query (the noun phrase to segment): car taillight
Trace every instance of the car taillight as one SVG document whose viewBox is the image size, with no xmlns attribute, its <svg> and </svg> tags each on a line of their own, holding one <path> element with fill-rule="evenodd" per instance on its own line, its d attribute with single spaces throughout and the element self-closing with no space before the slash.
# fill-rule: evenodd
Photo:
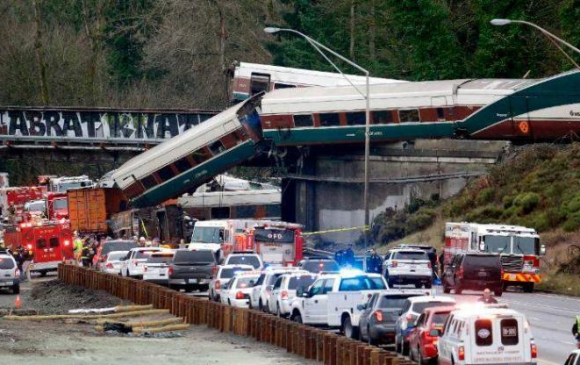
<svg viewBox="0 0 580 365">
<path fill-rule="evenodd" d="M 430 268 L 431 270 L 432 266 L 431 262 L 428 262 L 427 264 L 428 268 Z"/>
<path fill-rule="evenodd" d="M 64 242 L 64 246 L 68 246 L 67 247 L 70 245 L 70 241 L 69 240 L 65 240 Z"/>
<path fill-rule="evenodd" d="M 537 358 L 538 354 L 538 350 L 536 345 L 535 344 L 531 344 L 531 357 L 533 358 Z"/>
<path fill-rule="evenodd" d="M 215 276 L 215 275 L 217 271 L 217 266 L 212 266 L 211 271 L 211 275 L 214 276 Z"/>
<path fill-rule="evenodd" d="M 379 310 L 375 312 L 374 311 L 374 315 L 377 322 L 382 322 L 384 318 L 383 313 L 383 312 Z"/>
<path fill-rule="evenodd" d="M 243 292 L 239 291 L 236 294 L 236 299 L 241 300 L 239 299 L 244 299 L 244 295 Z"/>
<path fill-rule="evenodd" d="M 218 290 L 220 289 L 221 284 L 219 280 L 218 279 L 215 283 L 215 289 Z"/>
<path fill-rule="evenodd" d="M 392 267 L 396 267 L 398 266 L 398 262 L 396 261 L 392 261 L 390 265 Z"/>
<path fill-rule="evenodd" d="M 20 270 L 17 268 L 16 267 L 14 274 L 15 278 L 19 278 L 20 276 Z"/>
<path fill-rule="evenodd" d="M 112 268 L 110 269 L 114 268 L 114 265 L 112 263 L 107 263 L 106 268 Z"/>
<path fill-rule="evenodd" d="M 464 361 L 465 359 L 465 351 L 464 346 L 460 346 L 458 350 L 458 360 L 460 361 Z"/>
<path fill-rule="evenodd" d="M 459 278 L 463 278 L 464 274 L 464 269 L 462 266 L 457 273 L 457 277 Z"/>
<path fill-rule="evenodd" d="M 289 298 L 288 292 L 284 290 L 284 291 L 281 292 L 281 299 L 286 300 Z"/>
<path fill-rule="evenodd" d="M 171 276 L 174 274 L 174 268 L 170 266 L 168 269 L 168 275 Z"/>
</svg>

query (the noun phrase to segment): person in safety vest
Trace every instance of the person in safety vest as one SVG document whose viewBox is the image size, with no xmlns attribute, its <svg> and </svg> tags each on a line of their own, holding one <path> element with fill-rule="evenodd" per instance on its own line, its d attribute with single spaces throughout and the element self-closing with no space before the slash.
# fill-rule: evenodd
<svg viewBox="0 0 580 365">
<path fill-rule="evenodd" d="M 91 258 L 93 254 L 93 250 L 89 240 L 87 237 L 82 249 L 81 256 L 82 265 L 83 267 L 87 267 L 91 266 L 92 262 L 91 263 Z"/>
<path fill-rule="evenodd" d="M 370 273 L 382 273 L 382 258 L 377 254 L 375 249 L 374 248 L 370 250 L 370 254 L 366 259 L 366 264 L 367 266 L 366 271 Z"/>
<path fill-rule="evenodd" d="M 575 323 L 573 325 L 572 329 L 572 333 L 576 339 L 576 340 L 579 344 L 578 346 L 580 347 L 580 315 L 578 315 L 577 314 Z"/>
<path fill-rule="evenodd" d="M 83 243 L 82 239 L 78 236 L 78 231 L 75 231 L 74 234 L 73 243 L 74 255 L 77 261 L 80 262 L 81 260 L 81 256 L 83 248 Z"/>
</svg>

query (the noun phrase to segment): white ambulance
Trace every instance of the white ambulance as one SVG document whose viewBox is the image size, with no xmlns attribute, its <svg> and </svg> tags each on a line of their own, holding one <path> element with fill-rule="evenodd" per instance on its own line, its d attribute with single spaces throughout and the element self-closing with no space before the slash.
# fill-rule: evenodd
<svg viewBox="0 0 580 365">
<path fill-rule="evenodd" d="M 446 322 L 442 331 L 432 330 L 432 335 L 440 336 L 438 342 L 438 360 L 440 365 L 489 364 L 503 364 L 536 365 L 538 352 L 528 321 L 523 314 L 503 306 L 486 306 L 480 303 L 452 312 Z"/>
</svg>

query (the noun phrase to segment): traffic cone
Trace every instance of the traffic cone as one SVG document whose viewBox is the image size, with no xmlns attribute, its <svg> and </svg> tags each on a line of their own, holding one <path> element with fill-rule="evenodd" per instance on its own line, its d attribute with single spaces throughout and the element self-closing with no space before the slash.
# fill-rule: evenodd
<svg viewBox="0 0 580 365">
<path fill-rule="evenodd" d="M 15 302 L 14 304 L 16 309 L 20 309 L 22 306 L 22 301 L 21 303 L 20 295 L 17 295 L 16 300 L 15 298 Z"/>
</svg>

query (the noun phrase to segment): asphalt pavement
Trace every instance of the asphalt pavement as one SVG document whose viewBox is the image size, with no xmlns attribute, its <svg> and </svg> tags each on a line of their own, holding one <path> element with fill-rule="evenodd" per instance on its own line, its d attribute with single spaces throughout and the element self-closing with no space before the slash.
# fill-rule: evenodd
<svg viewBox="0 0 580 365">
<path fill-rule="evenodd" d="M 571 333 L 571 329 L 576 315 L 580 315 L 580 299 L 571 297 L 541 293 L 527 293 L 509 291 L 504 293 L 502 297 L 498 299 L 500 303 L 507 303 L 511 309 L 524 313 L 528 319 L 539 351 L 539 365 L 548 365 L 563 364 L 572 350 L 576 349 L 576 343 Z M 475 301 L 481 296 L 481 292 L 467 291 L 463 295 L 454 296 L 458 303 L 467 303 Z"/>
</svg>

